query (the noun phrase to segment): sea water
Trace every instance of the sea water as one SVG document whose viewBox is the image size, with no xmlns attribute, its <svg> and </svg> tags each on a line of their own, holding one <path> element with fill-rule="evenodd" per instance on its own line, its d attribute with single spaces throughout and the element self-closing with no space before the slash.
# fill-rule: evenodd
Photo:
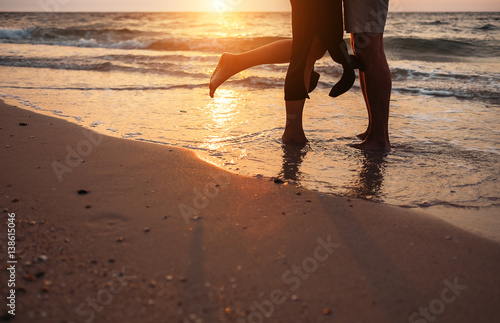
<svg viewBox="0 0 500 323">
<path fill-rule="evenodd" d="M 208 82 L 222 52 L 243 52 L 274 41 L 291 37 L 290 13 L 0 13 L 0 97 L 8 102 L 60 117 L 108 135 L 167 144 L 195 150 L 201 158 L 232 171 L 252 176 L 278 177 L 321 192 L 358 197 L 409 207 L 424 207 L 432 212 L 445 206 L 448 212 L 471 211 L 500 217 L 500 97 L 499 92 L 500 70 L 500 13 L 393 13 L 389 14 L 385 36 L 385 45 L 393 80 L 390 123 L 392 152 L 384 154 L 368 153 L 349 147 L 367 126 L 367 114 L 358 81 L 351 91 L 336 99 L 328 97 L 329 90 L 343 72 L 327 55 L 316 63 L 316 69 L 321 75 L 319 86 L 306 103 L 304 119 L 305 131 L 310 143 L 302 149 L 282 146 L 280 141 L 285 121 L 283 87 L 287 64 L 264 65 L 247 70 L 233 77 L 219 88 L 213 100 L 208 95 Z"/>
</svg>

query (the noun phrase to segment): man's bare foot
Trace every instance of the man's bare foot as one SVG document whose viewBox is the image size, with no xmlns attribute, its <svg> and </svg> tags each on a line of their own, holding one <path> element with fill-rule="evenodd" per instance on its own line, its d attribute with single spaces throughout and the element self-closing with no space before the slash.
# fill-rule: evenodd
<svg viewBox="0 0 500 323">
<path fill-rule="evenodd" d="M 214 94 L 218 87 L 226 81 L 226 80 L 238 72 L 235 69 L 234 55 L 227 53 L 223 53 L 220 58 L 218 64 L 211 77 L 209 85 L 209 91 L 210 97 L 214 98 Z"/>
</svg>

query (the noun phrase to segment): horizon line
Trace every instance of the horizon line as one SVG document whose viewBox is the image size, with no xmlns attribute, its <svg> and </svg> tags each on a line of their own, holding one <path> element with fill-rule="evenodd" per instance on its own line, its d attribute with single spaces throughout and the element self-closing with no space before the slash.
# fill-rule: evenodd
<svg viewBox="0 0 500 323">
<path fill-rule="evenodd" d="M 46 11 L 42 10 L 38 11 L 26 10 L 9 10 L 7 11 L 0 11 L 0 13 L 289 13 L 292 11 L 225 11 L 220 12 L 214 11 L 175 11 L 177 10 L 169 11 L 139 11 L 141 10 L 134 11 L 130 10 L 118 11 L 106 11 L 92 10 L 88 11 L 82 10 L 60 11 Z M 495 10 L 469 10 L 447 11 L 413 11 L 397 10 L 393 10 L 388 13 L 394 12 L 401 13 L 465 13 L 469 12 L 482 13 L 491 13 L 500 12 Z"/>
</svg>

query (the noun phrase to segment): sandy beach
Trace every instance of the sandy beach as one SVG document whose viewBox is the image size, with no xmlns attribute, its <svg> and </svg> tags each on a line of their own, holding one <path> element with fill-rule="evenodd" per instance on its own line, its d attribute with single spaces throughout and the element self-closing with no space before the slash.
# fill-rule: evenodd
<svg viewBox="0 0 500 323">
<path fill-rule="evenodd" d="M 425 214 L 416 211 L 360 200 L 327 195 L 262 178 L 251 178 L 229 173 L 201 160 L 191 151 L 162 145 L 108 137 L 63 120 L 41 115 L 1 103 L 0 108 L 0 158 L 2 162 L 0 180 L 1 232 L 2 260 L 8 257 L 8 228 L 15 228 L 15 264 L 3 261 L 1 274 L 2 320 L 20 322 L 435 322 L 499 322 L 500 245 Z M 11 288 L 15 297 L 15 317 L 7 313 L 13 308 L 5 306 L 12 298 Z M 9 288 L 9 280 L 14 277 L 15 287 Z"/>
</svg>

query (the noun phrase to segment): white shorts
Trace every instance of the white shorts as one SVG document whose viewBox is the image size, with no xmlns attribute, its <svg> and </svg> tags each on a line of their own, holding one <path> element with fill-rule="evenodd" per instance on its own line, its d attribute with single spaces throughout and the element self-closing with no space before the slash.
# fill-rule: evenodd
<svg viewBox="0 0 500 323">
<path fill-rule="evenodd" d="M 347 33 L 383 33 L 385 27 L 388 10 L 388 6 L 389 0 L 344 0 L 344 19 L 345 29 Z"/>
</svg>

